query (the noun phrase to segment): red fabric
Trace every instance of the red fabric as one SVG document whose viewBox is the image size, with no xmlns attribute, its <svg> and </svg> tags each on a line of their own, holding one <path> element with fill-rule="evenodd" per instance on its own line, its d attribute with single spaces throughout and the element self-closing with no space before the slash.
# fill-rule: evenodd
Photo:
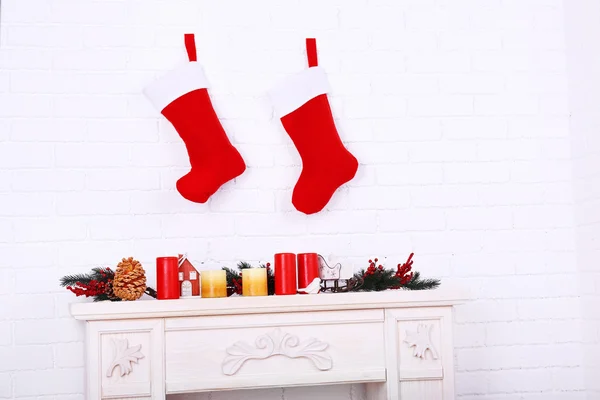
<svg viewBox="0 0 600 400">
<path fill-rule="evenodd" d="M 318 61 L 316 43 L 316 39 L 314 38 L 307 38 L 306 41 L 307 57 L 308 61 L 308 65 L 309 67 L 313 67 L 318 66 Z"/>
<path fill-rule="evenodd" d="M 188 54 L 189 62 L 193 62 L 197 61 L 197 54 L 195 42 L 195 35 L 193 34 L 184 34 L 184 39 L 186 50 Z"/>
<path fill-rule="evenodd" d="M 282 124 L 297 148 L 302 160 L 302 171 L 298 181 L 293 191 L 292 202 L 297 210 L 307 214 L 317 213 L 325 207 L 339 186 L 353 179 L 358 169 L 358 161 L 344 146 L 336 129 L 327 96 L 323 94 L 310 100 L 299 108 L 281 118 Z"/>
<path fill-rule="evenodd" d="M 178 98 L 163 109 L 162 113 L 173 125 L 186 145 L 192 170 L 177 181 L 176 187 L 181 195 L 192 202 L 205 203 L 223 184 L 240 175 L 245 171 L 246 166 L 241 156 L 235 147 L 231 144 L 216 114 L 206 89 L 197 89 Z"/>
</svg>

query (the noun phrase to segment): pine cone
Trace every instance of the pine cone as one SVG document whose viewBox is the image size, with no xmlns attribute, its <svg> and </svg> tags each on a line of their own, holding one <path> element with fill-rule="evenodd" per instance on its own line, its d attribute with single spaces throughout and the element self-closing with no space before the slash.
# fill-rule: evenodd
<svg viewBox="0 0 600 400">
<path fill-rule="evenodd" d="M 116 270 L 113 282 L 113 288 L 114 294 L 123 300 L 137 300 L 143 295 L 146 289 L 146 281 L 145 272 L 140 263 L 132 257 L 127 258 L 123 258 Z"/>
<path fill-rule="evenodd" d="M 114 292 L 113 285 L 113 280 L 108 280 L 107 283 L 106 290 L 105 294 L 106 294 L 109 300 L 113 301 L 117 301 L 121 300 L 120 297 L 116 296 Z"/>
</svg>

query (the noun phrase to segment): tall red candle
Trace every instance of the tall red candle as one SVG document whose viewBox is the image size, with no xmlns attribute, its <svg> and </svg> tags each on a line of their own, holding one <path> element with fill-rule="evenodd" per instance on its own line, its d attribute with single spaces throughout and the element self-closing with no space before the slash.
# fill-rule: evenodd
<svg viewBox="0 0 600 400">
<path fill-rule="evenodd" d="M 174 299 L 178 299 L 180 295 L 178 273 L 178 257 L 158 257 L 156 261 L 157 298 L 158 300 Z"/>
<path fill-rule="evenodd" d="M 317 253 L 306 253 L 297 255 L 298 271 L 298 290 L 301 291 L 306 288 L 317 278 L 319 278 L 319 261 Z"/>
<path fill-rule="evenodd" d="M 297 275 L 296 270 L 296 255 L 292 253 L 280 253 L 274 255 L 275 293 L 277 295 L 291 295 L 297 293 L 296 279 Z"/>
</svg>

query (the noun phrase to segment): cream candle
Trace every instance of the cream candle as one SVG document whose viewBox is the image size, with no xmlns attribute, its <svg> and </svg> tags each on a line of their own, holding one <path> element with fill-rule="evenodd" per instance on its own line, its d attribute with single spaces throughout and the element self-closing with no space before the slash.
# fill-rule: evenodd
<svg viewBox="0 0 600 400">
<path fill-rule="evenodd" d="M 201 275 L 201 298 L 210 298 L 227 297 L 227 289 L 226 272 L 223 270 L 211 270 L 209 271 L 202 271 L 200 275 Z"/>
<path fill-rule="evenodd" d="M 267 272 L 266 268 L 247 268 L 242 270 L 242 284 L 243 296 L 268 296 L 267 276 Z"/>
</svg>

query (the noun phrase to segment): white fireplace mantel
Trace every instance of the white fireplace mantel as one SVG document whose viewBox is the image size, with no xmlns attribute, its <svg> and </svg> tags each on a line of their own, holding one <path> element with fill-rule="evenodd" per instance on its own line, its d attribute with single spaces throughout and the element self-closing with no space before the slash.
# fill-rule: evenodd
<svg viewBox="0 0 600 400">
<path fill-rule="evenodd" d="M 368 398 L 372 400 L 396 399 L 409 400 L 454 400 L 454 380 L 452 326 L 452 306 L 462 302 L 465 297 L 454 291 L 439 289 L 430 291 L 400 291 L 257 297 L 236 297 L 217 299 L 145 300 L 130 302 L 77 303 L 71 305 L 71 313 L 77 319 L 86 321 L 86 400 L 127 399 L 165 400 L 166 394 L 241 389 L 345 383 L 366 383 Z"/>
</svg>

